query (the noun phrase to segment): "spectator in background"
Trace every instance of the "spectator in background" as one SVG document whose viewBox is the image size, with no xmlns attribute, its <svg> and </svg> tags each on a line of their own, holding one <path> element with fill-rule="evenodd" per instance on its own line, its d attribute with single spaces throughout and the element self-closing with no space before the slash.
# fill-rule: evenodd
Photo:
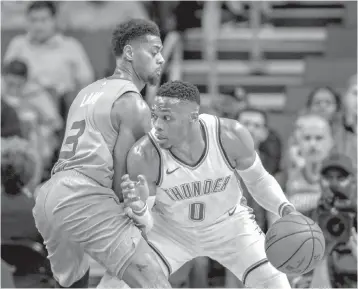
<svg viewBox="0 0 358 289">
<path fill-rule="evenodd" d="M 314 113 L 319 114 L 324 117 L 329 121 L 332 126 L 333 122 L 337 121 L 337 115 L 341 110 L 341 101 L 340 97 L 331 87 L 325 86 L 326 87 L 321 87 L 314 89 L 308 97 L 306 107 L 307 111 Z"/>
<path fill-rule="evenodd" d="M 17 137 L 12 137 L 1 140 L 1 226 L 1 235 L 2 241 L 10 241 L 13 239 L 29 239 L 35 241 L 39 241 L 39 234 L 36 228 L 32 212 L 33 207 L 35 203 L 33 196 L 28 187 L 34 177 L 35 167 L 37 166 L 36 157 L 33 151 L 31 144 L 25 140 Z"/>
<path fill-rule="evenodd" d="M 320 174 L 321 178 L 320 183 L 322 192 L 318 207 L 315 213 L 315 220 L 321 228 L 324 234 L 326 242 L 325 256 L 322 262 L 316 267 L 314 271 L 294 279 L 292 284 L 297 288 L 314 288 L 318 287 L 323 288 L 357 288 L 357 262 L 356 257 L 357 243 L 353 248 L 351 243 L 356 236 L 357 216 L 357 193 L 355 183 L 355 177 L 352 164 L 350 157 L 334 152 L 330 156 L 323 161 Z"/>
<path fill-rule="evenodd" d="M 357 75 L 353 75 L 349 81 L 347 90 L 343 97 L 343 113 L 341 119 L 341 125 L 336 127 L 333 132 L 335 141 L 336 141 L 335 146 L 338 152 L 345 154 L 351 158 L 355 171 L 357 171 Z"/>
<path fill-rule="evenodd" d="M 22 126 L 22 135 L 29 140 L 32 145 L 41 153 L 42 162 L 45 166 L 50 165 L 54 152 L 58 145 L 59 140 L 55 134 L 62 128 L 63 123 L 58 110 L 48 92 L 39 85 L 33 82 L 31 83 L 28 82 L 28 71 L 27 66 L 24 62 L 17 60 L 13 60 L 4 65 L 2 79 L 2 94 L 4 101 L 12 106 L 18 113 Z"/>
<path fill-rule="evenodd" d="M 289 200 L 293 203 L 298 211 L 310 217 L 313 210 L 315 210 L 321 194 L 320 185 L 319 185 L 321 165 L 324 158 L 327 157 L 333 146 L 333 141 L 331 128 L 327 120 L 319 115 L 308 113 L 300 116 L 297 121 L 298 125 L 295 134 L 297 143 L 294 146 L 294 150 L 290 147 L 291 153 L 289 161 L 289 165 L 282 176 L 281 182 L 287 195 Z"/>
<path fill-rule="evenodd" d="M 94 73 L 89 60 L 83 47 L 76 39 L 64 36 L 56 29 L 56 20 L 57 10 L 54 2 L 48 1 L 36 1 L 30 3 L 27 8 L 27 12 L 28 30 L 27 34 L 16 36 L 10 43 L 5 54 L 4 61 L 8 62 L 14 59 L 20 59 L 27 63 L 29 70 L 29 81 L 38 83 L 49 91 L 59 107 L 62 106 L 62 113 L 65 115 L 72 100 L 78 89 L 93 81 Z"/>
<path fill-rule="evenodd" d="M 69 29 L 75 29 L 87 31 L 94 31 L 106 29 L 111 29 L 119 23 L 133 18 L 149 19 L 148 13 L 145 7 L 141 1 L 67 1 L 61 3 L 60 10 L 60 18 L 64 24 L 64 28 Z"/>
</svg>

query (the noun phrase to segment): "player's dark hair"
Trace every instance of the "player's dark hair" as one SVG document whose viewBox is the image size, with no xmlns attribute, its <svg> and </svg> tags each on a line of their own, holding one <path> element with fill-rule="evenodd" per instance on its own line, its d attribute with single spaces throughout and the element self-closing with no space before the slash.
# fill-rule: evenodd
<svg viewBox="0 0 358 289">
<path fill-rule="evenodd" d="M 55 2 L 51 1 L 34 1 L 30 3 L 27 8 L 27 12 L 28 14 L 34 10 L 47 9 L 49 10 L 52 16 L 54 16 L 57 14 L 57 10 Z"/>
<path fill-rule="evenodd" d="M 187 101 L 196 102 L 199 106 L 200 104 L 200 93 L 197 87 L 194 85 L 190 83 L 182 81 L 170 81 L 166 83 L 165 83 L 158 89 L 157 94 L 159 96 L 172 98 L 176 98 L 183 101 Z"/>
<path fill-rule="evenodd" d="M 20 76 L 26 78 L 27 78 L 28 74 L 28 68 L 25 62 L 15 59 L 5 64 L 3 68 L 3 73 L 4 75 L 9 74 Z"/>
<path fill-rule="evenodd" d="M 115 56 L 122 56 L 124 47 L 131 41 L 149 35 L 157 36 L 160 37 L 160 31 L 157 25 L 153 22 L 148 20 L 140 19 L 131 19 L 131 20 L 121 23 L 115 28 L 112 34 L 112 46 L 113 52 Z"/>
<path fill-rule="evenodd" d="M 32 178 L 34 174 L 34 169 L 36 165 L 35 156 L 28 141 L 17 137 L 11 137 L 7 138 L 2 138 L 1 143 L 1 179 L 2 185 L 5 190 L 5 193 L 15 195 L 21 193 L 23 188 L 29 183 Z"/>
<path fill-rule="evenodd" d="M 333 96 L 335 100 L 336 106 L 336 112 L 340 111 L 341 107 L 341 98 L 340 96 L 335 90 L 328 86 L 324 86 L 322 87 L 318 87 L 312 90 L 307 99 L 306 108 L 310 108 L 312 104 L 313 100 L 313 99 L 318 92 L 322 90 L 326 90 L 330 92 Z"/>
<path fill-rule="evenodd" d="M 246 112 L 251 112 L 261 114 L 264 119 L 264 124 L 267 128 L 268 124 L 268 116 L 266 112 L 265 111 L 258 108 L 252 107 L 246 107 L 246 108 L 239 110 L 236 116 L 236 120 L 238 120 L 241 114 L 245 113 Z"/>
</svg>

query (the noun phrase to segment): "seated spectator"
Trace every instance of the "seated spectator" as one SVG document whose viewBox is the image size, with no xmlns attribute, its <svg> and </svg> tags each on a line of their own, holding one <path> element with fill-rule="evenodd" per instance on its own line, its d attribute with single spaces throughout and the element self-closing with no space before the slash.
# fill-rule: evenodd
<svg viewBox="0 0 358 289">
<path fill-rule="evenodd" d="M 343 112 L 341 120 L 341 125 L 336 127 L 333 132 L 334 133 L 335 145 L 336 148 L 340 153 L 345 154 L 351 158 L 355 171 L 357 171 L 357 75 L 353 75 L 349 81 L 347 90 L 343 97 Z"/>
<path fill-rule="evenodd" d="M 59 15 L 64 28 L 77 30 L 92 31 L 108 29 L 112 30 L 114 26 L 121 22 L 128 20 L 131 18 L 136 18 L 149 19 L 148 14 L 142 2 L 140 1 L 68 1 L 64 2 L 61 2 L 59 9 Z"/>
<path fill-rule="evenodd" d="M 54 100 L 60 108 L 61 102 L 67 101 L 64 111 L 65 112 L 71 102 L 74 95 L 79 89 L 93 81 L 94 73 L 86 53 L 81 44 L 75 38 L 67 37 L 56 31 L 56 18 L 57 12 L 55 3 L 50 1 L 36 1 L 28 3 L 27 12 L 27 34 L 15 36 L 10 43 L 5 53 L 4 59 L 5 63 L 15 59 L 21 59 L 27 64 L 29 69 L 28 74 L 30 82 L 38 83 L 52 94 Z"/>
<path fill-rule="evenodd" d="M 326 86 L 327 87 L 319 87 L 312 91 L 307 100 L 306 107 L 307 111 L 318 114 L 324 117 L 329 121 L 331 125 L 334 125 L 334 122 L 337 121 L 338 114 L 340 113 L 341 107 L 341 100 L 339 95 L 330 87 Z"/>
<path fill-rule="evenodd" d="M 16 109 L 22 123 L 22 130 L 24 137 L 30 140 L 35 146 L 39 145 L 38 150 L 41 154 L 44 163 L 48 165 L 59 142 L 56 133 L 62 128 L 63 123 L 58 110 L 50 95 L 46 90 L 42 89 L 40 85 L 28 82 L 28 72 L 27 65 L 23 62 L 18 60 L 14 60 L 9 63 L 5 64 L 2 77 L 2 93 L 4 101 Z"/>
<path fill-rule="evenodd" d="M 333 146 L 333 142 L 331 128 L 327 120 L 319 115 L 308 113 L 300 116 L 297 121 L 299 125 L 296 129 L 295 135 L 297 139 L 297 143 L 292 145 L 293 147 L 289 148 L 291 154 L 289 157 L 289 165 L 285 168 L 285 172 L 282 176 L 281 183 L 291 202 L 295 205 L 296 209 L 307 216 L 311 216 L 312 210 L 316 209 L 319 198 L 321 193 L 319 185 L 321 165 L 322 161 L 329 153 Z"/>
<path fill-rule="evenodd" d="M 2 139 L 1 144 L 1 181 L 2 185 L 1 192 L 1 235 L 2 241 L 10 241 L 16 239 L 29 239 L 34 241 L 38 241 L 40 237 L 35 225 L 34 219 L 32 215 L 32 210 L 35 203 L 33 196 L 29 191 L 28 187 L 34 175 L 36 165 L 36 159 L 31 146 L 26 140 L 15 137 Z"/>
</svg>

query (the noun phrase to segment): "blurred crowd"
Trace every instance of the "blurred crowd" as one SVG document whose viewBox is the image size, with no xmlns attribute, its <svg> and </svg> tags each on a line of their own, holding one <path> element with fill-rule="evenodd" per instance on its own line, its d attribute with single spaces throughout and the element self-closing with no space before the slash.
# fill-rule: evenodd
<svg viewBox="0 0 358 289">
<path fill-rule="evenodd" d="M 1 93 L 1 196 L 2 276 L 10 272 L 9 278 L 2 278 L 2 287 L 52 287 L 51 273 L 46 260 L 46 252 L 31 215 L 36 196 L 36 188 L 49 177 L 61 143 L 68 110 L 78 91 L 91 82 L 112 73 L 115 63 L 111 60 L 106 71 L 102 76 L 97 73 L 86 50 L 79 40 L 68 35 L 67 31 L 94 31 L 113 28 L 115 24 L 131 17 L 152 19 L 160 26 L 164 38 L 171 30 L 182 32 L 186 29 L 203 26 L 206 3 L 198 1 L 170 1 L 166 2 L 146 1 L 141 2 L 83 1 L 53 2 L 47 1 L 25 2 L 1 2 L 2 14 L 2 31 L 18 29 L 27 31 L 13 37 L 5 50 L 2 60 Z M 303 276 L 290 279 L 294 287 L 319 287 L 357 288 L 356 244 L 357 210 L 357 74 L 347 80 L 344 94 L 340 94 L 327 86 L 316 88 L 306 97 L 306 107 L 298 112 L 290 138 L 281 140 L 266 112 L 249 104 L 242 90 L 235 91 L 236 101 L 229 104 L 230 109 L 218 103 L 203 107 L 203 111 L 239 120 L 250 131 L 261 159 L 268 172 L 277 178 L 290 200 L 300 212 L 316 220 L 324 231 L 328 248 L 325 260 L 317 269 Z M 187 264 L 170 278 L 174 287 L 242 287 L 240 281 L 214 261 L 203 257 Z M 230 26 L 247 25 L 250 6 L 244 2 L 223 1 L 219 10 L 222 25 Z M 264 233 L 276 219 L 257 204 L 242 183 L 247 202 L 254 210 L 257 220 Z M 14 247 L 28 254 L 27 262 L 14 256 Z M 261 9 L 263 16 L 270 11 L 270 4 L 263 2 Z M 37 277 L 23 278 L 29 274 Z"/>
</svg>

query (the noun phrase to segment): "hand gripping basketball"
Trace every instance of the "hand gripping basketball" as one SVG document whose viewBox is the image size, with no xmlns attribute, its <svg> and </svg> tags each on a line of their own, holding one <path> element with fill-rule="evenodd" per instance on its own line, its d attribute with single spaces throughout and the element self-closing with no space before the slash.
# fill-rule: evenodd
<svg viewBox="0 0 358 289">
<path fill-rule="evenodd" d="M 314 221 L 298 212 L 292 212 L 277 220 L 269 229 L 265 238 L 265 249 L 267 257 L 271 264 L 281 272 L 292 275 L 300 275 L 310 271 L 315 268 L 322 259 L 325 252 L 325 240 L 321 229 Z"/>
</svg>

